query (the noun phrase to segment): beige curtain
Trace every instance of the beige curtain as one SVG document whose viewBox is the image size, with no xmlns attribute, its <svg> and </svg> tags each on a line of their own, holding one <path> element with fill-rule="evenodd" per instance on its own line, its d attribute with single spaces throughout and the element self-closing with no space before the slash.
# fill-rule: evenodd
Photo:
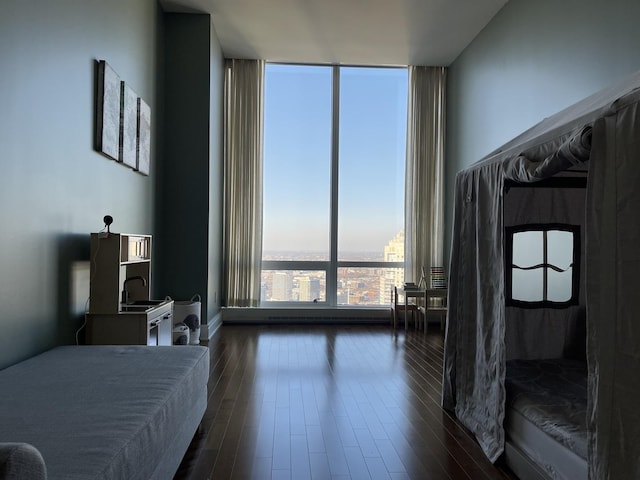
<svg viewBox="0 0 640 480">
<path fill-rule="evenodd" d="M 237 60 L 226 60 L 225 71 L 225 94 L 224 181 L 223 262 L 226 306 L 257 306 L 260 298 L 260 270 L 262 251 L 262 196 L 263 170 L 262 166 L 264 60 Z"/>
<path fill-rule="evenodd" d="M 407 133 L 407 150 L 405 192 L 405 280 L 418 282 L 423 266 L 428 277 L 430 267 L 443 267 L 443 236 L 444 208 L 443 204 L 446 89 L 446 67 L 409 66 L 409 83 Z"/>
</svg>

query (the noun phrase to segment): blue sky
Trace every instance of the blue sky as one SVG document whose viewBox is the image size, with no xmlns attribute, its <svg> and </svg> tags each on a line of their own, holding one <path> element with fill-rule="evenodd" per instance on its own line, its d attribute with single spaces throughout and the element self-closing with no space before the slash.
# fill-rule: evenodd
<svg viewBox="0 0 640 480">
<path fill-rule="evenodd" d="M 265 85 L 265 131 L 264 250 L 329 250 L 329 216 L 331 129 L 331 67 L 301 66 L 268 64 Z M 339 176 L 339 251 L 379 251 L 402 227 L 407 81 L 407 69 L 376 69 L 351 67 L 341 69 Z"/>
</svg>

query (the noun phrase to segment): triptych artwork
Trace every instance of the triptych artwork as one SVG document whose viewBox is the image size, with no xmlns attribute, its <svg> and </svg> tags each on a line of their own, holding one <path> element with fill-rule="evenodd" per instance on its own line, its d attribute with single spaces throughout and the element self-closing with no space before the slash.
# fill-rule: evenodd
<svg viewBox="0 0 640 480">
<path fill-rule="evenodd" d="M 150 160 L 151 114 L 150 108 L 125 81 L 121 79 L 106 61 L 101 60 L 97 62 L 97 96 L 95 149 L 107 157 L 123 164 L 144 175 L 149 175 Z"/>
</svg>

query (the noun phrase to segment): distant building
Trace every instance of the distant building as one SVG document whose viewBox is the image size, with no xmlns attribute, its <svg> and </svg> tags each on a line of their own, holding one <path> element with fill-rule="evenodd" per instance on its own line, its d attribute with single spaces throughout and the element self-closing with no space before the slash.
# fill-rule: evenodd
<svg viewBox="0 0 640 480">
<path fill-rule="evenodd" d="M 310 281 L 310 297 L 312 301 L 316 299 L 320 300 L 321 298 L 321 287 L 320 280 L 316 278 L 311 278 Z"/>
<path fill-rule="evenodd" d="M 404 268 L 392 268 L 388 269 L 384 269 L 380 279 L 379 304 L 389 304 L 391 301 L 391 291 L 394 285 L 401 286 L 404 281 Z M 404 262 L 404 230 L 401 230 L 384 248 L 384 262 Z"/>
<path fill-rule="evenodd" d="M 303 301 L 307 302 L 312 300 L 311 293 L 311 282 L 309 276 L 304 276 L 300 277 L 297 277 L 299 292 L 299 301 Z"/>
<path fill-rule="evenodd" d="M 291 298 L 291 280 L 288 273 L 282 272 L 273 272 L 273 280 L 272 301 L 289 301 Z"/>
<path fill-rule="evenodd" d="M 349 295 L 347 291 L 343 290 L 344 291 L 339 291 L 337 294 L 337 301 L 339 305 L 345 305 L 349 303 Z"/>
</svg>

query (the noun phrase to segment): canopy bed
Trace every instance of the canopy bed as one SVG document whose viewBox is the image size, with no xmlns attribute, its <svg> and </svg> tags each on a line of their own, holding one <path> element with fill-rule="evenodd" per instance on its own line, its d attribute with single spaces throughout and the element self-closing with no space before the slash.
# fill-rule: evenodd
<svg viewBox="0 0 640 480">
<path fill-rule="evenodd" d="M 635 300 L 640 288 L 640 119 L 640 72 L 540 122 L 467 169 L 457 173 L 449 284 L 449 308 L 446 331 L 442 403 L 474 434 L 487 457 L 493 462 L 502 456 L 521 478 L 566 479 L 640 478 L 640 422 L 638 413 L 640 360 L 640 304 Z"/>
</svg>

